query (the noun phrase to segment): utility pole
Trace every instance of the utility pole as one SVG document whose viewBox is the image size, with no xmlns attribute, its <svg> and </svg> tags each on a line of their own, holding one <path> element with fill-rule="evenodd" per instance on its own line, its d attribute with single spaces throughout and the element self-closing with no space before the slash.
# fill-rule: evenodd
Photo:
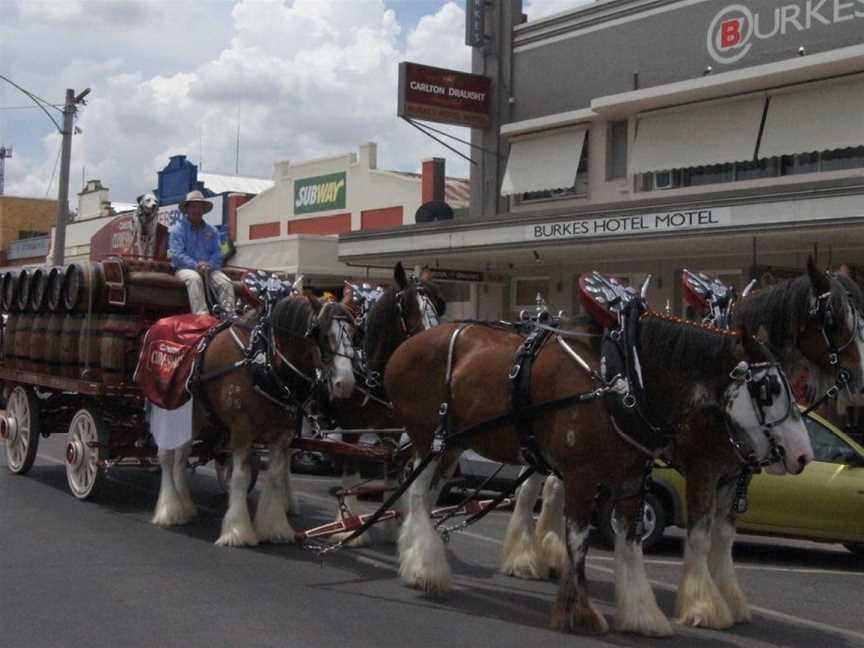
<svg viewBox="0 0 864 648">
<path fill-rule="evenodd" d="M 11 158 L 13 150 L 11 146 L 0 146 L 0 196 L 4 196 L 5 186 L 5 159 Z"/>
<path fill-rule="evenodd" d="M 67 89 L 63 110 L 64 120 L 63 119 L 61 158 L 54 243 L 53 264 L 58 266 L 64 264 L 65 250 L 65 236 L 68 217 L 68 191 L 71 157 L 71 141 L 74 125 L 74 117 L 77 110 L 77 104 L 82 103 L 85 97 L 91 92 L 88 87 L 77 97 L 73 89 Z"/>
</svg>

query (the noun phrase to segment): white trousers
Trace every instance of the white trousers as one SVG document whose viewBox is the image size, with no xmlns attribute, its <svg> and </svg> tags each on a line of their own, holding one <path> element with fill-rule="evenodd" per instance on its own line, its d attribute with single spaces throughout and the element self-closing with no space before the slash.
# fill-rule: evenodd
<svg viewBox="0 0 864 648">
<path fill-rule="evenodd" d="M 208 314 L 208 309 L 205 295 L 204 278 L 196 270 L 186 269 L 180 269 L 174 274 L 186 284 L 192 314 Z M 211 287 L 215 293 L 220 305 L 225 313 L 233 314 L 235 310 L 235 296 L 231 280 L 222 271 L 212 271 L 208 274 Z"/>
</svg>

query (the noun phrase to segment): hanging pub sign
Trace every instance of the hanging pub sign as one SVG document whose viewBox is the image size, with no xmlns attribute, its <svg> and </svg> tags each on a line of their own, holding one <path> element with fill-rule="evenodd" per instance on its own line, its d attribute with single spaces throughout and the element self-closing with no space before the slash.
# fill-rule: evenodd
<svg viewBox="0 0 864 648">
<path fill-rule="evenodd" d="M 489 116 L 491 100 L 491 79 L 487 77 L 406 62 L 401 62 L 399 68 L 398 117 L 409 118 L 479 128 L 486 128 L 490 121 Z"/>
</svg>

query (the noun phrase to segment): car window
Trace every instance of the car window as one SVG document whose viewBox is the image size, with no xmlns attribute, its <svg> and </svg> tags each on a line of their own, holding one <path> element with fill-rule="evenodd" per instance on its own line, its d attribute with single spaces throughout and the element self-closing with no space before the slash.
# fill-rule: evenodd
<svg viewBox="0 0 864 648">
<path fill-rule="evenodd" d="M 857 454 L 852 447 L 823 425 L 811 418 L 805 416 L 805 421 L 810 437 L 816 461 L 835 463 L 847 463 L 850 456 Z"/>
</svg>

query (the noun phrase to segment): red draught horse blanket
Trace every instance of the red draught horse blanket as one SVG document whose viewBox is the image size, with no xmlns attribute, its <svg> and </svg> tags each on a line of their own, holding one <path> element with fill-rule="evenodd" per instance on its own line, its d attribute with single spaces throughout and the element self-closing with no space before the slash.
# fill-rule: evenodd
<svg viewBox="0 0 864 648">
<path fill-rule="evenodd" d="M 178 408 L 187 402 L 190 397 L 187 386 L 202 339 L 210 329 L 218 323 L 218 319 L 210 315 L 194 315 L 189 314 L 164 318 L 156 322 L 146 333 L 134 377 L 135 382 L 151 402 L 164 409 L 171 410 Z"/>
</svg>

